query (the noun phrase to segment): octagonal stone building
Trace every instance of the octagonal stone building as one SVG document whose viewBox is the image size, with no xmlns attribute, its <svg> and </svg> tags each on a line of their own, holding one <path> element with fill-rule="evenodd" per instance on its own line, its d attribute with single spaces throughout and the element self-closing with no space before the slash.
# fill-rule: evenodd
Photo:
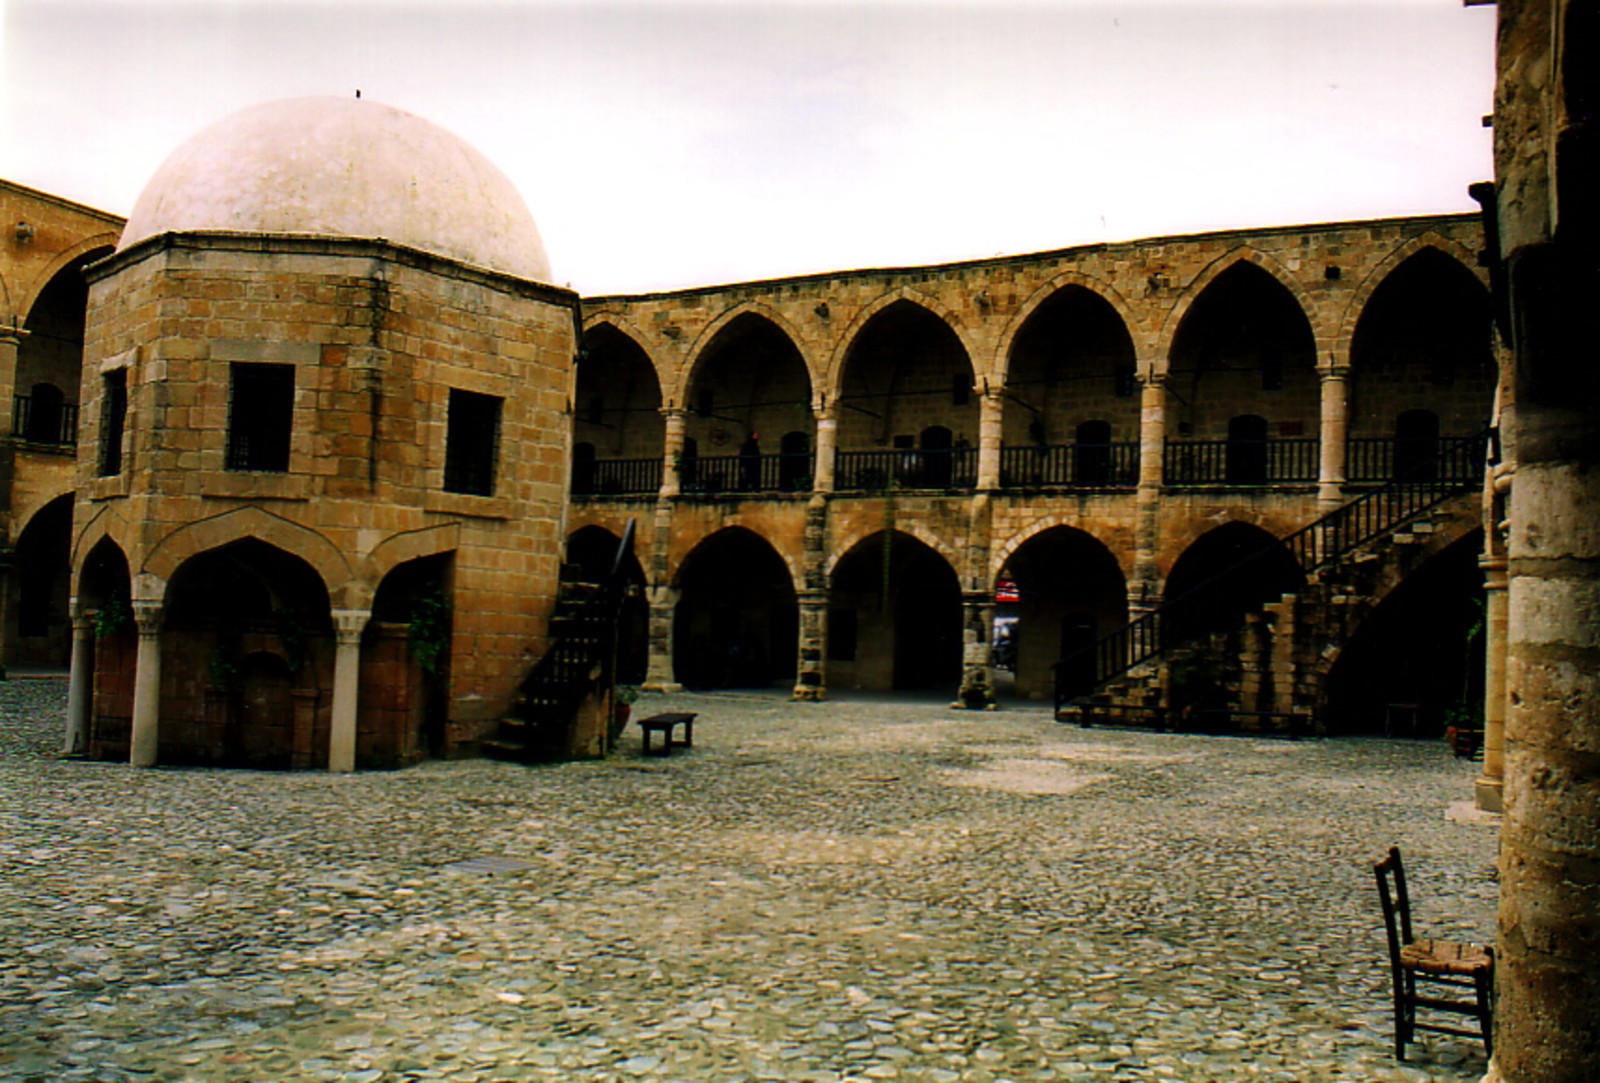
<svg viewBox="0 0 1600 1083">
<path fill-rule="evenodd" d="M 84 358 L 79 493 L 72 534 L 74 642 L 68 746 L 135 763 L 223 763 L 270 767 L 388 766 L 471 747 L 514 700 L 519 683 L 545 646 L 565 530 L 570 388 L 578 297 L 553 285 L 537 227 L 511 182 L 469 145 L 427 121 L 370 100 L 305 98 L 252 107 L 201 132 L 174 152 L 143 191 L 112 256 L 92 269 Z"/>
</svg>

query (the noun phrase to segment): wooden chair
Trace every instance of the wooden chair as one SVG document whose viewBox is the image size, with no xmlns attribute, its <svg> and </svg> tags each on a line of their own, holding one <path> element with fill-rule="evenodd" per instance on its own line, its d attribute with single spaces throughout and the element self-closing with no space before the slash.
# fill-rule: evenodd
<svg viewBox="0 0 1600 1083">
<path fill-rule="evenodd" d="M 1395 1049 L 1397 1060 L 1405 1060 L 1405 1047 L 1418 1030 L 1482 1039 L 1488 1053 L 1492 1053 L 1493 969 L 1492 947 L 1448 941 L 1413 938 L 1409 897 L 1399 848 L 1391 848 L 1388 857 L 1374 866 L 1384 914 L 1391 965 L 1395 1015 Z M 1479 1033 L 1455 1027 L 1416 1022 L 1418 1008 L 1477 1017 Z M 1439 996 L 1418 992 L 1418 981 L 1473 991 L 1471 1000 L 1445 990 Z"/>
</svg>

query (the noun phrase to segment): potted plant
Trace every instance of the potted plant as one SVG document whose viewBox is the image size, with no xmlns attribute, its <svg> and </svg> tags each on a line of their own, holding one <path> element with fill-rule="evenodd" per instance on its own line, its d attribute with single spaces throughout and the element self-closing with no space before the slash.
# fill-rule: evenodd
<svg viewBox="0 0 1600 1083">
<path fill-rule="evenodd" d="M 631 716 L 631 707 L 641 694 L 639 688 L 631 685 L 615 685 L 613 696 L 613 709 L 612 732 L 613 739 L 624 731 Z"/>
</svg>

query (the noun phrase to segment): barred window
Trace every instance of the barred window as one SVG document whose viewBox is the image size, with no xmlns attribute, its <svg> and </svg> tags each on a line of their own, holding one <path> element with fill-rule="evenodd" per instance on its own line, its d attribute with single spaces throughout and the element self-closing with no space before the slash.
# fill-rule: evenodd
<svg viewBox="0 0 1600 1083">
<path fill-rule="evenodd" d="M 228 439 L 226 465 L 228 470 L 274 472 L 288 471 L 294 393 L 294 365 L 279 363 L 232 363 Z"/>
<path fill-rule="evenodd" d="M 448 405 L 444 489 L 450 492 L 488 496 L 494 492 L 498 441 L 502 401 L 499 397 L 451 388 Z"/>
<path fill-rule="evenodd" d="M 128 402 L 127 393 L 127 369 L 118 369 L 104 374 L 102 378 L 102 407 L 99 475 L 103 477 L 115 476 L 121 473 L 123 461 L 122 451 Z"/>
</svg>

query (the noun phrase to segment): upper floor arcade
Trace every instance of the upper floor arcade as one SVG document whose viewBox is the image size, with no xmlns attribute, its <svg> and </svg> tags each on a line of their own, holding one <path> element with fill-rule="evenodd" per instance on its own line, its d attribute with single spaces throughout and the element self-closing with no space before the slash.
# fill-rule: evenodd
<svg viewBox="0 0 1600 1083">
<path fill-rule="evenodd" d="M 1054 491 L 1177 488 L 1315 487 L 1325 496 L 1391 479 L 1445 453 L 1442 469 L 1477 478 L 1497 384 L 1486 281 L 1475 260 L 1482 227 L 1467 215 L 1254 230 L 1156 239 L 933 267 L 858 271 L 656 294 L 588 299 L 574 393 L 574 496 L 585 498 L 884 491 Z"/>
</svg>

